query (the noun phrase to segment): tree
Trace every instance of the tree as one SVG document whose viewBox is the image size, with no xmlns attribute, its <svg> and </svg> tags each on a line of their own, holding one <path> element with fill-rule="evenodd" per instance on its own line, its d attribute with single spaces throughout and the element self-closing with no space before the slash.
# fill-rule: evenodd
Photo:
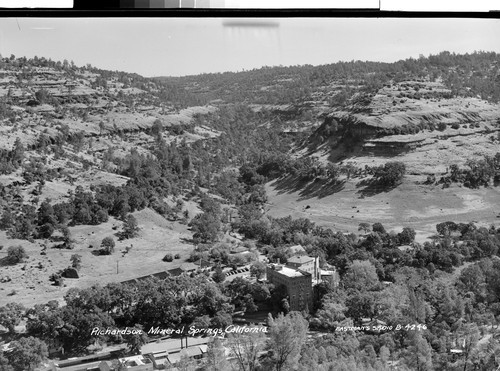
<svg viewBox="0 0 500 371">
<path fill-rule="evenodd" d="M 47 345 L 42 341 L 33 337 L 26 337 L 19 340 L 11 342 L 10 346 L 13 350 L 6 355 L 10 363 L 16 371 L 32 371 L 37 367 L 47 358 L 48 354 Z"/>
<path fill-rule="evenodd" d="M 212 278 L 215 281 L 213 282 L 219 283 L 223 282 L 226 278 L 226 276 L 222 269 L 223 268 L 219 265 L 217 265 L 213 275 Z"/>
<path fill-rule="evenodd" d="M 104 255 L 109 255 L 113 253 L 114 251 L 115 246 L 115 242 L 113 238 L 109 236 L 103 239 L 101 243 L 102 251 Z"/>
<path fill-rule="evenodd" d="M 4 357 L 3 352 L 0 351 L 0 371 L 14 371 L 14 369 L 9 363 L 8 359 Z"/>
<path fill-rule="evenodd" d="M 261 279 L 266 273 L 266 265 L 263 263 L 259 261 L 254 261 L 256 262 L 253 262 L 250 268 L 251 277 L 252 275 L 258 279 Z"/>
<path fill-rule="evenodd" d="M 375 266 L 371 262 L 367 260 L 354 260 L 348 269 L 343 279 L 344 285 L 347 288 L 351 288 L 359 290 L 370 290 L 378 287 L 379 281 Z"/>
<path fill-rule="evenodd" d="M 225 349 L 221 342 L 218 338 L 214 338 L 208 345 L 207 353 L 205 359 L 204 370 L 209 371 L 227 371 L 231 370 L 230 365 L 226 358 Z"/>
<path fill-rule="evenodd" d="M 380 234 L 386 234 L 386 231 L 384 227 L 381 223 L 377 222 L 373 224 L 372 229 L 373 232 L 376 232 Z"/>
<path fill-rule="evenodd" d="M 78 270 L 81 268 L 81 260 L 82 256 L 78 254 L 73 254 L 70 259 L 72 263 L 72 267 Z"/>
<path fill-rule="evenodd" d="M 193 232 L 193 238 L 197 241 L 205 243 L 210 242 L 214 242 L 218 239 L 218 234 L 221 228 L 221 224 L 220 220 L 218 216 L 210 212 L 204 212 L 204 213 L 196 215 L 189 224 L 191 227 Z"/>
<path fill-rule="evenodd" d="M 47 103 L 50 98 L 50 94 L 48 90 L 44 89 L 42 89 L 35 92 L 35 98 L 36 98 L 38 102 L 42 104 Z"/>
<path fill-rule="evenodd" d="M 439 235 L 446 237 L 449 237 L 451 232 L 457 230 L 459 226 L 455 223 L 451 221 L 446 221 L 448 222 L 443 222 L 436 225 L 436 229 Z"/>
<path fill-rule="evenodd" d="M 60 228 L 61 232 L 63 235 L 63 242 L 66 247 L 67 248 L 72 249 L 74 241 L 71 235 L 71 233 L 69 229 L 66 225 L 62 225 Z"/>
<path fill-rule="evenodd" d="M 41 204 L 38 211 L 38 216 L 39 236 L 42 238 L 50 238 L 50 237 L 54 231 L 55 227 L 57 223 L 56 217 L 55 217 L 53 208 L 50 203 L 50 199 L 45 199 Z"/>
<path fill-rule="evenodd" d="M 466 293 L 470 292 L 474 293 L 475 301 L 483 301 L 486 296 L 486 281 L 484 273 L 478 263 L 473 265 L 469 266 L 462 270 L 457 282 L 457 286 L 461 293 L 468 294 Z"/>
<path fill-rule="evenodd" d="M 0 221 L 0 229 L 5 230 L 9 229 L 14 223 L 14 216 L 12 212 L 9 208 L 5 208 L 1 216 Z"/>
<path fill-rule="evenodd" d="M 234 357 L 240 371 L 253 371 L 259 368 L 259 353 L 263 350 L 266 345 L 266 338 L 262 332 L 250 333 L 232 333 L 228 335 L 227 349 L 229 347 L 230 355 Z"/>
<path fill-rule="evenodd" d="M 170 254 L 166 254 L 163 258 L 162 260 L 166 262 L 171 262 L 173 261 L 173 257 L 172 254 L 168 253 Z"/>
<path fill-rule="evenodd" d="M 126 361 L 121 361 L 118 359 L 116 359 L 112 361 L 111 368 L 112 371 L 126 371 L 128 367 L 127 366 Z"/>
<path fill-rule="evenodd" d="M 125 335 L 125 341 L 129 347 L 129 351 L 134 354 L 139 354 L 142 346 L 148 342 L 148 338 L 147 333 L 143 331 L 143 327 L 141 325 L 137 325 L 131 328 L 131 334 Z"/>
<path fill-rule="evenodd" d="M 359 224 L 358 231 L 363 231 L 365 234 L 369 232 L 370 230 L 370 224 L 365 222 L 363 222 Z"/>
<path fill-rule="evenodd" d="M 414 240 L 416 235 L 416 233 L 414 229 L 410 227 L 406 227 L 397 235 L 398 239 L 398 242 L 403 245 L 411 244 Z"/>
<path fill-rule="evenodd" d="M 50 238 L 52 235 L 55 229 L 53 225 L 48 223 L 44 224 L 38 228 L 38 234 L 39 238 Z"/>
<path fill-rule="evenodd" d="M 33 236 L 36 231 L 35 225 L 33 223 L 34 220 L 27 216 L 29 215 L 24 215 L 16 225 L 10 232 L 12 232 L 11 237 L 15 238 L 24 239 L 32 242 L 34 241 Z"/>
<path fill-rule="evenodd" d="M 306 340 L 308 326 L 307 322 L 299 312 L 292 312 L 287 315 L 279 314 L 276 320 L 269 316 L 269 337 L 267 347 L 270 354 L 269 359 L 275 367 L 277 371 L 283 370 L 289 366 L 296 365 L 302 348 Z"/>
<path fill-rule="evenodd" d="M 10 246 L 7 251 L 7 255 L 8 259 L 11 264 L 15 264 L 23 262 L 24 259 L 28 257 L 28 256 L 25 250 L 21 245 L 16 245 L 18 246 Z"/>
<path fill-rule="evenodd" d="M 389 162 L 382 166 L 376 169 L 374 176 L 382 186 L 389 187 L 393 187 L 399 184 L 402 180 L 404 176 L 406 171 L 406 167 L 404 163 L 400 162 Z"/>
<path fill-rule="evenodd" d="M 196 371 L 198 367 L 197 366 L 196 360 L 190 357 L 186 349 L 184 349 L 180 351 L 180 359 L 179 361 L 175 363 L 175 368 L 173 367 L 170 369 L 174 369 L 180 371 Z M 167 370 L 169 369 L 168 367 Z"/>
<path fill-rule="evenodd" d="M 250 313 L 257 311 L 258 308 L 254 301 L 262 302 L 269 299 L 270 295 L 269 291 L 266 285 L 259 283 L 253 283 L 241 277 L 237 277 L 225 285 L 226 293 L 231 299 L 231 303 L 238 309 Z"/>
<path fill-rule="evenodd" d="M 428 343 L 417 330 L 414 332 L 410 332 L 410 345 L 407 350 L 406 355 L 404 358 L 405 362 L 412 370 L 419 371 L 429 371 L 433 370 L 432 363 L 432 350 Z"/>
<path fill-rule="evenodd" d="M 15 329 L 15 326 L 19 325 L 25 310 L 24 306 L 20 304 L 16 303 L 9 303 L 3 307 L 0 307 L 0 325 L 1 325 L 8 329 L 10 333 L 14 333 Z"/>
<path fill-rule="evenodd" d="M 336 300 L 337 298 L 333 295 L 328 295 L 323 302 L 322 308 L 317 311 L 316 316 L 318 320 L 318 325 L 324 328 L 332 330 L 343 323 L 346 319 L 345 315 L 347 308 L 343 302 L 337 302 Z"/>
<path fill-rule="evenodd" d="M 160 136 L 163 131 L 163 125 L 161 121 L 162 120 L 156 119 L 158 120 L 155 120 L 151 128 L 151 134 L 156 137 Z"/>
<path fill-rule="evenodd" d="M 19 137 L 17 137 L 13 147 L 13 149 L 11 154 L 12 158 L 12 162 L 15 166 L 19 166 L 23 160 L 24 158 L 24 154 L 25 150 L 24 146 Z"/>
<path fill-rule="evenodd" d="M 129 214 L 126 218 L 123 224 L 122 229 L 121 238 L 126 239 L 133 238 L 137 236 L 140 229 L 138 226 L 137 220 L 136 219 L 133 215 Z"/>
<path fill-rule="evenodd" d="M 469 323 L 461 326 L 458 331 L 459 338 L 461 339 L 461 343 L 463 352 L 463 360 L 464 366 L 463 371 L 467 370 L 467 366 L 471 365 L 472 359 L 471 361 L 473 350 L 475 349 L 478 342 L 480 338 L 480 333 L 478 328 L 475 323 Z"/>
</svg>

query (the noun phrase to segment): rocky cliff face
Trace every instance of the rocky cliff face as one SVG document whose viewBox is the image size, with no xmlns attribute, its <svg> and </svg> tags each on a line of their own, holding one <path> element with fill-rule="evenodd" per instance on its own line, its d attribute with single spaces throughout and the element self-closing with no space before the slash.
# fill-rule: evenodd
<svg viewBox="0 0 500 371">
<path fill-rule="evenodd" d="M 108 76 L 106 80 L 103 76 L 80 69 L 69 71 L 63 71 L 48 67 L 42 68 L 26 66 L 23 70 L 11 66 L 11 68 L 0 70 L 0 149 L 10 150 L 18 137 L 26 147 L 35 146 L 42 133 L 53 141 L 65 129 L 70 137 L 76 134 L 86 137 L 112 136 L 119 133 L 136 133 L 149 130 L 156 120 L 160 120 L 165 128 L 178 125 L 190 125 L 196 116 L 213 112 L 216 108 L 212 106 L 191 107 L 180 110 L 172 110 L 165 102 L 158 102 L 158 98 L 151 93 L 116 82 L 116 76 Z M 95 83 L 97 79 L 105 80 L 105 87 Z M 192 134 L 193 138 L 185 138 L 190 141 L 204 137 Z"/>
<path fill-rule="evenodd" d="M 490 131 L 495 129 L 500 121 L 500 105 L 486 102 L 477 98 L 450 97 L 450 90 L 445 89 L 443 85 L 435 82 L 404 82 L 383 87 L 375 94 L 356 99 L 354 104 L 349 105 L 342 109 L 333 109 L 326 116 L 323 123 L 310 138 L 312 143 L 317 144 L 328 140 L 333 146 L 347 138 L 353 138 L 364 143 L 377 138 L 390 136 L 391 138 L 385 138 L 387 142 L 397 142 L 402 140 L 408 142 L 407 138 L 392 137 L 400 135 L 411 135 L 438 130 L 444 131 L 449 128 L 480 127 L 484 131 Z"/>
<path fill-rule="evenodd" d="M 500 141 L 500 105 L 476 98 L 451 97 L 451 92 L 438 82 L 403 82 L 398 84 L 386 85 L 374 94 L 355 97 L 341 109 L 335 108 L 323 116 L 323 123 L 309 136 L 308 145 L 309 153 L 332 162 L 347 161 L 361 168 L 372 166 L 395 160 L 405 162 L 410 173 L 417 174 L 435 174 L 444 173 L 451 164 L 463 165 L 470 159 L 479 159 L 497 154 Z"/>
</svg>

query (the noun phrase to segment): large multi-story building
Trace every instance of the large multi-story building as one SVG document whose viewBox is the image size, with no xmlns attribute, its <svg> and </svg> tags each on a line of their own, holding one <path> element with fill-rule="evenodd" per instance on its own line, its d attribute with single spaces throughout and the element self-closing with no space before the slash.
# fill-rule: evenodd
<svg viewBox="0 0 500 371">
<path fill-rule="evenodd" d="M 278 264 L 269 264 L 266 271 L 267 275 L 267 280 L 275 285 L 283 285 L 287 288 L 290 310 L 304 310 L 311 309 L 313 304 L 313 285 L 317 284 L 323 281 L 330 282 L 333 286 L 337 286 L 339 280 L 338 275 L 334 267 L 330 267 L 331 270 L 324 270 L 320 268 L 319 257 L 313 257 L 305 255 L 296 255 L 288 258 L 286 265 Z M 293 248 L 302 246 L 298 245 Z"/>
<path fill-rule="evenodd" d="M 311 310 L 313 306 L 312 274 L 303 270 L 292 268 L 278 264 L 268 264 L 266 272 L 268 281 L 276 286 L 281 285 L 285 286 L 287 290 L 289 303 L 291 311 Z"/>
<path fill-rule="evenodd" d="M 307 272 L 312 275 L 312 280 L 316 283 L 320 281 L 321 277 L 321 270 L 319 264 L 319 257 L 312 257 L 305 255 L 300 256 L 294 256 L 289 258 L 285 266 Z"/>
</svg>

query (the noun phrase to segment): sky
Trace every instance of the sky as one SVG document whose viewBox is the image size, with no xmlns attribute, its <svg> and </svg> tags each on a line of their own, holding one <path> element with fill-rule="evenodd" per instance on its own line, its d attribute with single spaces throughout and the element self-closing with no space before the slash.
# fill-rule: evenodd
<svg viewBox="0 0 500 371">
<path fill-rule="evenodd" d="M 56 60 L 73 60 L 78 67 L 89 63 L 98 68 L 138 73 L 146 77 L 161 76 L 179 76 L 203 73 L 247 70 L 264 66 L 312 64 L 317 65 L 340 61 L 363 60 L 391 62 L 421 55 L 427 56 L 445 50 L 457 53 L 464 53 L 482 50 L 500 52 L 500 19 L 444 18 L 255 18 L 247 19 L 205 18 L 0 18 L 0 55 L 5 56 L 47 57 Z"/>
</svg>

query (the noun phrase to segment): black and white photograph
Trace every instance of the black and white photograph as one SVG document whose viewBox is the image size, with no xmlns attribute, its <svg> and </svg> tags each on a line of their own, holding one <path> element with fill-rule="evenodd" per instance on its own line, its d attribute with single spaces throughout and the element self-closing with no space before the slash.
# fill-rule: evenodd
<svg viewBox="0 0 500 371">
<path fill-rule="evenodd" d="M 0 17 L 0 371 L 432 371 L 500 371 L 500 19 L 488 17 L 433 17 L 311 16 L 97 17 Z"/>
</svg>

